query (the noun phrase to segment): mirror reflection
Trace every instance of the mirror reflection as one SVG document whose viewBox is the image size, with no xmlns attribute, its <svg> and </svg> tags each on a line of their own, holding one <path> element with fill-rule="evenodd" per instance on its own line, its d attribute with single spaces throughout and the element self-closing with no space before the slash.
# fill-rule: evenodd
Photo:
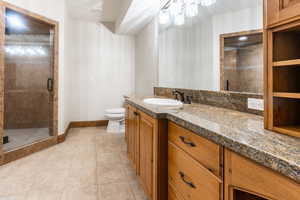
<svg viewBox="0 0 300 200">
<path fill-rule="evenodd" d="M 159 53 L 159 87 L 183 88 L 190 89 L 219 91 L 226 90 L 238 92 L 257 93 L 262 93 L 263 85 L 263 39 L 262 35 L 263 21 L 263 0 L 244 0 L 240 1 L 232 0 L 170 0 L 161 11 L 158 17 L 159 29 L 158 43 Z"/>
</svg>

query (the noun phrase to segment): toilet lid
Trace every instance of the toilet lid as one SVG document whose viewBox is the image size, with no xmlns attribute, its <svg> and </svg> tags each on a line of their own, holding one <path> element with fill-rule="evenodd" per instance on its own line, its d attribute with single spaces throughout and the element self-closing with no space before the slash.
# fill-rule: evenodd
<svg viewBox="0 0 300 200">
<path fill-rule="evenodd" d="M 114 109 L 107 109 L 105 112 L 109 114 L 121 114 L 125 113 L 125 108 L 116 108 Z"/>
<path fill-rule="evenodd" d="M 104 116 L 110 119 L 122 119 L 126 116 L 123 114 L 107 114 Z"/>
</svg>

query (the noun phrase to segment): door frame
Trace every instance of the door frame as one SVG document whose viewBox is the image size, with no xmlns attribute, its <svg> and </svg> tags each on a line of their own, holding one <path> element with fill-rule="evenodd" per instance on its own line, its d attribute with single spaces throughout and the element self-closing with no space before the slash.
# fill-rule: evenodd
<svg viewBox="0 0 300 200">
<path fill-rule="evenodd" d="M 58 134 L 58 90 L 59 52 L 59 22 L 56 21 L 11 4 L 0 0 L 0 60 L 0 140 L 0 165 L 17 159 L 45 148 L 53 145 L 57 144 Z M 24 146 L 12 151 L 4 152 L 3 147 L 4 125 L 4 69 L 5 65 L 4 61 L 5 35 L 5 15 L 6 9 L 14 10 L 15 11 L 48 24 L 52 27 L 53 31 L 53 49 L 52 68 L 51 70 L 54 84 L 52 94 L 50 95 L 52 99 L 50 111 L 50 119 L 49 128 L 52 133 L 48 139 Z"/>
</svg>

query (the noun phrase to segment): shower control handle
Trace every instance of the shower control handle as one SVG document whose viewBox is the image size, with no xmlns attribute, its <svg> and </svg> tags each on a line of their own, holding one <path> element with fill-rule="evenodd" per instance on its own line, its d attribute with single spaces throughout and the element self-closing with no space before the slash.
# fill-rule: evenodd
<svg viewBox="0 0 300 200">
<path fill-rule="evenodd" d="M 53 90 L 53 79 L 52 78 L 48 78 L 47 83 L 47 88 L 49 92 L 52 92 Z"/>
</svg>

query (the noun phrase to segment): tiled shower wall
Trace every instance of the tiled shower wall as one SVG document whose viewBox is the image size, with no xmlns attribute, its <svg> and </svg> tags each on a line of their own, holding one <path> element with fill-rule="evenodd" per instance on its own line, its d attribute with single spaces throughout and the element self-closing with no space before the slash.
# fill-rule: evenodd
<svg viewBox="0 0 300 200">
<path fill-rule="evenodd" d="M 47 80 L 50 76 L 51 63 L 50 46 L 44 45 L 42 46 L 45 51 L 45 55 L 11 54 L 7 53 L 5 55 L 5 75 L 4 110 L 4 128 L 7 129 L 32 128 L 38 128 L 49 127 L 49 103 L 50 97 L 47 88 Z M 33 48 L 41 46 L 41 44 L 33 43 L 26 43 L 26 46 L 11 41 L 6 46 L 20 46 L 20 48 Z"/>
<path fill-rule="evenodd" d="M 229 80 L 229 90 L 232 91 L 241 92 L 258 93 L 263 94 L 263 44 L 258 44 L 256 45 L 252 45 L 238 49 L 234 49 L 225 51 L 224 68 L 224 80 Z"/>
</svg>

